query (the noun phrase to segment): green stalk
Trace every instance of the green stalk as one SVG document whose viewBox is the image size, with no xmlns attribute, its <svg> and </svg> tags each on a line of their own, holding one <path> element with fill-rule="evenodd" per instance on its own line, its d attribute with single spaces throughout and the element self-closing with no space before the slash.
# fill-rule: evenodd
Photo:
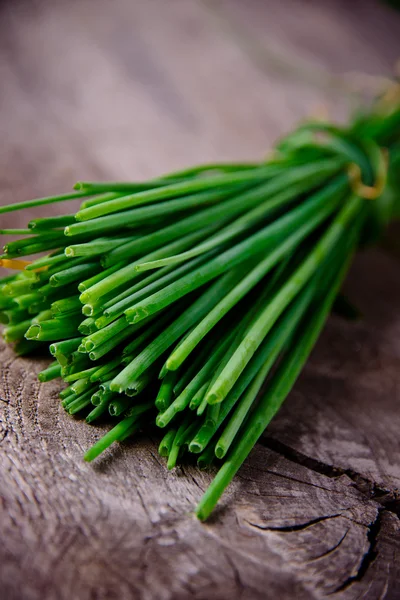
<svg viewBox="0 0 400 600">
<path fill-rule="evenodd" d="M 214 341 L 212 340 L 208 340 L 199 351 L 192 358 L 191 362 L 181 374 L 179 379 L 173 389 L 174 396 L 178 397 L 181 393 L 201 368 L 208 359 L 211 353 L 212 353 Z M 169 372 L 166 368 L 164 378 L 168 375 Z M 158 378 L 161 378 L 161 372 Z"/>
<path fill-rule="evenodd" d="M 81 191 L 63 195 L 46 197 L 28 201 L 15 204 L 5 205 L 0 207 L 0 214 L 2 214 L 19 210 L 55 203 L 67 200 L 72 200 L 81 198 L 86 196 L 93 195 L 90 193 L 85 191 Z"/>
<path fill-rule="evenodd" d="M 171 420 L 180 412 L 186 409 L 197 392 L 199 391 L 206 381 L 210 379 L 210 375 L 214 372 L 217 366 L 230 344 L 235 331 L 232 331 L 222 342 L 205 362 L 203 366 L 164 412 L 158 415 L 156 419 L 156 424 L 162 428 L 168 425 Z"/>
<path fill-rule="evenodd" d="M 198 176 L 199 175 L 209 174 L 215 172 L 227 173 L 245 170 L 249 171 L 260 167 L 261 163 L 253 163 L 248 162 L 244 163 L 217 163 L 198 165 L 194 167 L 191 167 L 162 176 L 164 180 L 173 179 L 179 179 Z M 271 164 L 267 164 L 270 167 L 269 176 L 272 176 L 276 174 L 276 168 L 272 168 Z"/>
<path fill-rule="evenodd" d="M 122 292 L 116 295 L 114 294 L 110 299 L 103 303 L 103 298 L 101 298 L 102 305 L 105 318 L 109 316 L 108 310 L 119 302 L 123 300 L 128 296 L 142 289 L 149 284 L 155 281 L 160 277 L 173 270 L 173 268 L 166 269 L 162 269 L 155 271 L 149 275 L 143 276 L 132 286 L 130 286 Z M 98 327 L 104 326 L 101 321 Z"/>
<path fill-rule="evenodd" d="M 131 325 L 126 327 L 121 331 L 117 333 L 102 343 L 96 346 L 89 352 L 89 356 L 90 360 L 98 360 L 107 354 L 138 330 L 137 325 Z"/>
<path fill-rule="evenodd" d="M 122 358 L 118 355 L 113 359 L 109 361 L 101 366 L 97 367 L 97 369 L 90 378 L 92 382 L 102 381 L 104 377 L 112 371 L 121 364 Z"/>
<path fill-rule="evenodd" d="M 14 309 L 5 310 L 0 313 L 0 322 L 7 325 L 16 325 L 23 321 L 27 320 L 30 316 L 28 311 L 25 309 L 18 309 L 14 308 Z"/>
<path fill-rule="evenodd" d="M 5 328 L 3 334 L 4 340 L 8 343 L 15 342 L 23 339 L 26 333 L 29 329 L 31 325 L 31 321 L 32 320 L 28 319 L 16 325 L 9 326 Z"/>
<path fill-rule="evenodd" d="M 73 393 L 68 395 L 63 399 L 61 401 L 61 406 L 67 411 L 70 404 L 71 404 L 79 397 L 75 394 Z"/>
<path fill-rule="evenodd" d="M 0 278 L 0 291 L 5 284 L 15 280 L 17 276 L 16 272 L 11 274 L 4 277 Z"/>
<path fill-rule="evenodd" d="M 216 227 L 221 227 L 233 219 L 237 215 L 243 213 L 248 207 L 258 203 L 263 199 L 269 188 L 265 187 L 270 183 L 268 183 L 236 195 L 223 203 L 195 212 L 195 214 L 185 217 L 172 224 L 143 236 L 140 240 L 134 240 L 119 248 L 110 252 L 104 259 L 104 265 L 114 264 L 116 261 L 134 256 L 139 256 L 145 252 L 153 251 L 176 239 L 180 238 L 203 228 L 207 227 L 209 234 Z"/>
<path fill-rule="evenodd" d="M 54 343 L 51 344 L 49 348 L 50 354 L 55 357 L 56 357 L 62 366 L 67 365 L 71 356 L 78 348 L 82 340 L 82 337 L 78 337 Z"/>
<path fill-rule="evenodd" d="M 78 352 L 74 352 L 70 363 L 62 368 L 62 376 L 65 382 L 72 382 L 82 378 L 89 377 L 96 367 L 91 370 L 90 363 L 86 355 L 79 354 Z"/>
<path fill-rule="evenodd" d="M 30 229 L 0 229 L 0 235 L 15 235 L 19 236 L 26 235 L 31 235 L 31 233 L 32 233 Z"/>
<path fill-rule="evenodd" d="M 128 417 L 131 416 L 135 416 L 137 417 L 153 409 L 154 409 L 154 403 L 151 399 L 151 401 L 147 401 L 142 403 L 143 404 L 136 404 L 128 410 L 126 414 Z"/>
<path fill-rule="evenodd" d="M 164 412 L 168 408 L 172 402 L 174 397 L 173 390 L 178 378 L 178 372 L 176 371 L 174 372 L 170 372 L 166 375 L 162 381 L 158 394 L 155 401 L 155 406 L 160 412 Z"/>
<path fill-rule="evenodd" d="M 210 382 L 205 394 L 204 395 L 202 399 L 197 408 L 197 410 L 196 412 L 199 417 L 203 415 L 207 409 L 208 407 L 208 402 L 206 396 L 207 392 L 210 388 Z M 212 381 L 216 380 L 215 379 L 214 377 Z"/>
<path fill-rule="evenodd" d="M 338 204 L 343 187 L 343 179 L 338 180 L 327 186 L 323 190 L 313 195 L 304 203 L 231 248 L 223 252 L 193 273 L 189 273 L 178 280 L 168 285 L 164 289 L 154 293 L 127 311 L 126 316 L 130 322 L 137 322 L 143 317 L 154 313 L 163 308 L 226 271 L 238 265 L 271 247 L 309 219 L 314 218 L 321 221 L 329 215 Z"/>
<path fill-rule="evenodd" d="M 28 227 L 32 230 L 41 232 L 45 232 L 51 230 L 55 228 L 63 228 L 74 223 L 75 221 L 75 214 L 65 215 L 34 219 L 29 222 Z"/>
<path fill-rule="evenodd" d="M 49 319 L 53 318 L 52 312 L 51 309 L 41 311 L 32 318 L 32 324 L 36 324 Z"/>
<path fill-rule="evenodd" d="M 74 296 L 55 301 L 51 305 L 51 310 L 54 316 L 56 317 L 63 314 L 68 313 L 72 313 L 81 312 L 82 306 L 80 302 L 78 297 Z"/>
<path fill-rule="evenodd" d="M 38 374 L 38 378 L 40 382 L 47 382 L 57 378 L 61 377 L 61 366 L 56 363 L 52 363 L 48 368 L 42 371 Z"/>
<path fill-rule="evenodd" d="M 198 458 L 197 463 L 199 469 L 204 470 L 208 468 L 212 463 L 215 458 L 214 449 L 214 445 L 210 444 L 202 453 Z"/>
<path fill-rule="evenodd" d="M 36 269 L 40 269 L 48 267 L 52 267 L 59 266 L 67 262 L 67 259 L 64 254 L 58 254 L 54 256 L 46 256 L 42 258 L 37 259 L 30 264 L 25 267 L 27 271 L 31 271 Z"/>
<path fill-rule="evenodd" d="M 205 292 L 179 317 L 168 327 L 135 358 L 112 382 L 111 387 L 113 391 L 123 392 L 130 387 L 130 382 L 134 380 L 150 366 L 173 344 L 192 326 L 198 322 L 226 292 L 235 282 L 240 272 L 229 272 L 215 283 Z"/>
<path fill-rule="evenodd" d="M 86 338 L 83 339 L 82 342 L 86 352 L 90 352 L 102 344 L 110 340 L 123 331 L 127 329 L 128 325 L 124 316 L 116 321 L 104 328 L 96 331 Z"/>
<path fill-rule="evenodd" d="M 109 391 L 110 390 L 106 391 L 103 389 L 99 388 L 99 390 L 92 396 L 91 401 L 94 406 L 98 406 L 103 403 L 110 404 L 111 400 L 115 399 L 119 397 L 119 395 Z"/>
<path fill-rule="evenodd" d="M 197 435 L 192 441 L 189 447 L 190 452 L 199 453 L 203 451 L 233 408 L 263 368 L 268 371 L 275 362 L 283 349 L 287 345 L 310 303 L 317 286 L 317 279 L 296 298 L 266 337 L 240 376 L 222 404 L 218 421 L 212 426 L 205 424 L 199 431 Z M 258 318 L 257 312 L 254 319 Z"/>
<path fill-rule="evenodd" d="M 109 403 L 108 406 L 109 414 L 112 416 L 118 416 L 122 414 L 127 409 L 132 405 L 133 399 L 129 397 L 125 396 L 117 398 Z"/>
<path fill-rule="evenodd" d="M 100 204 L 97 211 L 95 207 L 81 211 L 79 219 L 82 219 L 82 213 L 84 218 L 91 219 L 128 209 L 145 204 L 149 204 L 182 196 L 188 196 L 197 192 L 208 190 L 216 191 L 220 187 L 226 186 L 231 187 L 235 184 L 250 183 L 262 180 L 268 173 L 268 167 L 260 167 L 253 170 L 250 177 L 248 171 L 199 179 L 194 179 L 136 193 Z"/>
<path fill-rule="evenodd" d="M 50 285 L 56 287 L 66 286 L 79 281 L 83 277 L 90 277 L 96 274 L 102 268 L 99 264 L 95 262 L 90 263 L 82 264 L 68 268 L 51 276 L 50 281 Z"/>
<path fill-rule="evenodd" d="M 322 211 L 314 217 L 310 219 L 303 225 L 298 227 L 293 234 L 288 236 L 282 243 L 263 260 L 258 263 L 250 273 L 239 282 L 205 317 L 190 333 L 184 341 L 179 347 L 167 360 L 167 367 L 173 370 L 179 367 L 194 349 L 214 326 L 254 287 L 258 284 L 273 267 L 286 256 L 290 254 L 293 250 L 311 231 L 317 227 L 320 222 L 327 215 Z"/>
<path fill-rule="evenodd" d="M 87 423 L 91 423 L 96 420 L 100 417 L 106 412 L 108 407 L 107 403 L 103 403 L 92 409 L 92 410 L 86 417 L 86 419 L 85 419 Z"/>
<path fill-rule="evenodd" d="M 97 457 L 114 442 L 118 440 L 134 423 L 138 416 L 134 415 L 122 420 L 110 431 L 88 450 L 84 456 L 84 460 L 90 462 Z"/>
<path fill-rule="evenodd" d="M 105 309 L 103 314 L 96 322 L 99 326 L 103 326 L 122 315 L 137 302 L 145 298 L 150 294 L 161 289 L 170 282 L 191 271 L 194 271 L 197 266 L 205 261 L 207 257 L 200 257 L 185 264 L 162 276 L 158 270 L 156 274 L 160 276 L 146 286 L 140 285 L 138 286 L 141 288 L 128 295 L 108 308 Z"/>
<path fill-rule="evenodd" d="M 78 325 L 81 321 L 81 317 L 74 317 L 66 318 L 54 319 L 31 325 L 26 333 L 25 337 L 29 340 L 52 341 L 63 340 L 67 338 L 72 338 L 76 333 Z"/>
<path fill-rule="evenodd" d="M 205 420 L 205 424 L 210 427 L 214 427 L 218 422 L 219 421 L 220 409 L 220 404 L 215 404 L 211 405 L 208 405 Z"/>
<path fill-rule="evenodd" d="M 94 391 L 93 388 L 78 396 L 73 402 L 69 403 L 67 409 L 70 415 L 76 414 L 91 404 L 91 397 Z"/>
<path fill-rule="evenodd" d="M 192 438 L 194 434 L 199 428 L 200 424 L 197 419 L 191 421 L 191 415 L 187 415 L 187 419 L 183 421 L 182 427 L 178 429 L 175 440 L 176 445 L 181 447 L 188 444 L 188 443 Z"/>
<path fill-rule="evenodd" d="M 117 271 L 122 268 L 126 266 L 126 262 L 121 262 L 111 267 L 102 271 L 86 280 L 79 283 L 78 290 L 83 293 L 88 289 Z M 82 300 L 83 303 L 86 303 L 86 300 Z"/>
<path fill-rule="evenodd" d="M 182 437 L 189 423 L 189 416 L 187 416 L 180 425 L 174 438 L 168 458 L 167 465 L 168 470 L 172 470 L 176 465 L 178 457 L 182 449 L 181 444 L 178 444 L 178 440 Z"/>
<path fill-rule="evenodd" d="M 210 380 L 207 380 L 200 388 L 195 394 L 191 400 L 190 399 L 189 407 L 191 410 L 195 410 L 199 407 L 203 400 L 210 383 Z"/>
<path fill-rule="evenodd" d="M 105 216 L 109 217 L 112 213 L 124 214 L 129 220 L 136 214 L 135 223 L 140 224 L 163 215 L 163 216 L 170 215 L 192 209 L 214 204 L 223 200 L 236 191 L 237 186 L 227 186 L 222 189 L 222 192 L 218 190 L 208 190 L 179 197 L 175 197 L 170 199 L 165 202 L 160 202 L 156 204 L 148 204 L 129 210 L 135 206 L 134 201 L 137 194 L 128 195 L 106 203 L 83 210 L 77 213 L 76 218 L 79 222 L 91 220 Z M 110 210 L 110 204 L 117 205 L 125 205 L 122 213 L 118 210 Z"/>
<path fill-rule="evenodd" d="M 224 399 L 246 365 L 276 320 L 286 307 L 308 281 L 328 254 L 338 243 L 344 231 L 349 228 L 357 214 L 361 212 L 362 202 L 360 198 L 352 196 L 341 210 L 338 215 L 309 255 L 284 286 L 278 292 L 241 343 L 222 373 L 207 394 L 207 400 L 210 404 L 220 402 Z"/>
<path fill-rule="evenodd" d="M 93 385 L 91 385 L 91 383 L 90 378 L 83 378 L 74 382 L 71 386 L 73 393 L 78 394 L 82 394 L 87 391 L 88 386 L 89 387 L 93 390 Z"/>
<path fill-rule="evenodd" d="M 63 400 L 72 395 L 73 393 L 70 386 L 67 387 L 60 391 L 59 396 L 61 400 Z"/>
<path fill-rule="evenodd" d="M 95 196 L 90 197 L 85 200 L 81 203 L 80 209 L 82 209 L 99 204 L 103 202 L 107 202 L 112 199 L 120 197 L 123 194 L 116 192 L 106 192 Z"/>
<path fill-rule="evenodd" d="M 196 509 L 196 514 L 200 520 L 206 520 L 210 514 L 224 491 L 274 416 L 291 390 L 305 363 L 323 327 L 331 307 L 347 271 L 350 262 L 348 258 L 340 270 L 333 285 L 320 303 L 316 305 L 300 337 L 301 343 L 292 346 L 288 352 L 256 409 L 249 418 L 237 444 L 200 501 Z M 354 198 L 351 204 L 355 204 Z"/>
<path fill-rule="evenodd" d="M 8 243 L 4 246 L 4 252 L 8 255 L 14 254 L 17 255 L 24 250 L 25 246 L 31 246 L 32 244 L 53 242 L 63 237 L 63 233 L 59 231 L 51 231 L 36 235 L 30 231 L 30 236 L 17 240 L 12 241 Z"/>
<path fill-rule="evenodd" d="M 35 236 L 28 240 L 20 240 L 17 242 L 12 242 L 6 246 L 6 256 L 9 258 L 21 257 L 46 252 L 63 247 L 65 244 L 64 237 L 62 232 L 54 232 L 55 235 L 48 234 L 48 239 L 43 236 Z M 17 248 L 16 246 L 19 242 L 22 244 Z"/>
<path fill-rule="evenodd" d="M 3 296 L 1 292 L 0 295 L 0 310 L 17 310 L 18 306 L 15 300 L 10 297 Z"/>
<path fill-rule="evenodd" d="M 3 286 L 1 293 L 7 296 L 14 297 L 30 293 L 32 289 L 33 281 L 31 280 L 15 280 Z"/>
<path fill-rule="evenodd" d="M 166 457 L 170 454 L 173 442 L 175 438 L 176 434 L 176 429 L 169 429 L 161 441 L 158 449 L 160 456 Z"/>
<path fill-rule="evenodd" d="M 105 253 L 109 253 L 113 249 L 119 248 L 120 246 L 125 244 L 133 238 L 136 239 L 141 239 L 134 236 L 127 237 L 98 238 L 92 241 L 80 244 L 73 245 L 65 247 L 65 257 L 87 257 L 103 255 Z"/>
<path fill-rule="evenodd" d="M 131 397 L 139 395 L 149 384 L 153 382 L 156 374 L 156 367 L 153 366 L 140 375 L 134 380 L 130 382 L 130 386 L 126 391 L 127 396 Z"/>
<path fill-rule="evenodd" d="M 124 441 L 129 438 L 141 429 L 143 425 L 143 421 L 139 419 L 119 437 L 118 441 L 122 443 Z"/>
<path fill-rule="evenodd" d="M 188 251 L 161 259 L 149 262 L 140 262 L 138 266 L 139 271 L 157 268 L 179 263 L 195 257 L 202 253 L 207 252 L 237 237 L 260 223 L 264 222 L 281 208 L 296 199 L 303 194 L 310 191 L 327 178 L 326 171 L 314 173 L 314 177 L 299 182 L 295 185 L 291 186 L 257 206 L 251 210 L 248 208 L 246 212 L 203 242 Z M 343 180 L 343 189 L 347 188 L 347 180 Z M 332 175 L 332 168 L 329 168 L 328 175 Z"/>
<path fill-rule="evenodd" d="M 78 298 L 79 301 L 82 309 L 82 314 L 87 317 L 92 317 L 96 320 L 97 317 L 102 314 L 103 310 L 102 306 L 101 305 L 96 303 L 92 304 L 85 304 L 82 308 L 82 304 Z M 102 327 L 98 327 L 99 330 Z"/>
<path fill-rule="evenodd" d="M 95 320 L 92 316 L 83 320 L 78 327 L 78 330 L 82 335 L 87 336 L 93 333 L 98 330 L 97 326 L 96 325 Z"/>
<path fill-rule="evenodd" d="M 78 190 L 89 191 L 93 194 L 114 194 L 118 197 L 128 193 L 139 192 L 168 185 L 172 182 L 165 178 L 157 178 L 149 181 L 139 182 L 123 182 L 119 181 L 115 182 L 88 182 L 80 181 L 75 184 L 74 189 Z"/>
<path fill-rule="evenodd" d="M 181 451 L 181 447 L 176 444 L 173 442 L 170 452 L 168 456 L 167 466 L 168 470 L 172 470 L 176 466 L 179 455 Z"/>
<path fill-rule="evenodd" d="M 215 453 L 217 458 L 221 459 L 225 456 L 257 397 L 259 392 L 276 360 L 286 340 L 286 336 L 282 336 L 280 345 L 276 344 L 273 348 L 267 360 L 241 399 L 232 416 L 225 428 L 215 447 Z M 305 308 L 306 308 L 311 298 L 307 298 Z M 209 406 L 219 406 L 222 404 L 215 404 Z"/>
<path fill-rule="evenodd" d="M 136 269 L 136 263 L 134 262 L 115 271 L 111 274 L 84 291 L 81 295 L 81 300 L 86 303 L 98 299 L 107 293 L 141 276 Z M 174 252 L 178 249 L 185 249 L 205 235 L 205 231 L 201 230 L 190 234 L 165 246 L 159 250 L 157 250 L 146 257 L 146 259 L 151 258 L 155 258 L 164 256 L 170 252 Z"/>
</svg>

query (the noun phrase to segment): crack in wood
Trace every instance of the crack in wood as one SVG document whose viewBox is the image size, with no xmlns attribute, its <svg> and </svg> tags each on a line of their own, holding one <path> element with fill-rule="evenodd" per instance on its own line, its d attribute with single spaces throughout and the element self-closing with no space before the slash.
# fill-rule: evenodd
<svg viewBox="0 0 400 600">
<path fill-rule="evenodd" d="M 322 554 L 310 560 L 310 562 L 320 560 L 328 556 L 334 552 L 342 544 L 346 537 L 349 532 L 348 528 L 343 535 L 337 543 L 332 547 L 328 550 Z"/>
<path fill-rule="evenodd" d="M 7 429 L 2 429 L 0 432 L 0 444 L 5 440 L 8 435 L 8 431 L 10 431 L 6 428 Z"/>
<path fill-rule="evenodd" d="M 265 526 L 246 520 L 247 523 L 251 526 L 264 531 L 271 531 L 286 532 L 290 533 L 291 532 L 302 531 L 314 525 L 329 519 L 333 519 L 342 516 L 342 513 L 332 515 L 322 516 L 297 525 L 289 526 L 279 526 L 273 527 L 269 526 Z"/>
<path fill-rule="evenodd" d="M 383 508 L 395 514 L 400 518 L 400 492 L 397 488 L 391 489 L 386 489 L 381 487 L 375 482 L 370 480 L 359 473 L 351 469 L 346 469 L 325 463 L 306 455 L 274 438 L 268 437 L 261 437 L 257 443 L 279 454 L 290 461 L 305 467 L 315 472 L 334 479 L 344 475 L 348 476 L 353 482 L 355 488 L 369 499 L 374 500 L 383 506 Z"/>
<path fill-rule="evenodd" d="M 377 542 L 381 526 L 382 512 L 386 509 L 383 507 L 378 509 L 377 516 L 368 527 L 367 537 L 369 545 L 368 549 L 364 554 L 356 574 L 349 577 L 338 587 L 331 593 L 336 593 L 341 592 L 349 588 L 353 583 L 361 581 L 374 561 L 375 561 L 378 555 Z"/>
</svg>

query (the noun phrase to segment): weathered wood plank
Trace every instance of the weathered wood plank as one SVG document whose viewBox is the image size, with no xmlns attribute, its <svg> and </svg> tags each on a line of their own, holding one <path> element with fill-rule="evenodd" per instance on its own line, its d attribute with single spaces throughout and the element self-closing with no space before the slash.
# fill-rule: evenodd
<svg viewBox="0 0 400 600">
<path fill-rule="evenodd" d="M 8 600 L 46 598 L 242 599 L 283 598 L 389 599 L 400 597 L 398 494 L 400 475 L 399 424 L 399 265 L 384 253 L 375 251 L 357 261 L 348 283 L 349 294 L 366 316 L 359 324 L 332 318 L 306 370 L 286 404 L 244 466 L 213 517 L 205 526 L 197 522 L 190 512 L 213 476 L 186 465 L 169 474 L 157 453 L 157 441 L 145 436 L 111 449 L 95 466 L 83 463 L 82 454 L 108 426 L 91 427 L 64 414 L 57 399 L 58 383 L 39 385 L 35 376 L 45 363 L 18 358 L 0 341 L 0 496 L 2 505 L 0 559 L 2 594 Z M 342 115 L 348 103 L 282 74 L 269 61 L 262 70 L 210 9 L 209 3 L 181 0 L 139 2 L 82 0 L 74 1 L 3 3 L 0 8 L 0 149 L 0 204 L 64 190 L 78 178 L 141 178 L 200 161 L 259 158 L 277 136 L 322 103 Z M 259 42 L 281 43 L 285 52 L 339 73 L 352 68 L 387 74 L 393 61 L 399 25 L 393 14 L 369 1 L 359 22 L 346 3 L 286 3 L 252 3 L 217 3 Z M 1 216 L 1 226 L 24 224 L 31 214 Z M 306 23 L 313 18 L 312 32 Z"/>
</svg>

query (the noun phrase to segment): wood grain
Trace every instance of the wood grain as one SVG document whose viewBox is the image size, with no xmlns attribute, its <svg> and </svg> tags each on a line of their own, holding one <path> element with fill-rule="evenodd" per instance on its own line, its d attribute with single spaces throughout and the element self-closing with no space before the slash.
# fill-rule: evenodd
<svg viewBox="0 0 400 600">
<path fill-rule="evenodd" d="M 400 262 L 386 252 L 374 250 L 359 256 L 347 282 L 347 293 L 363 312 L 363 319 L 355 324 L 333 316 L 296 387 L 231 486 L 209 523 L 199 524 L 191 511 L 213 476 L 186 464 L 169 474 L 157 453 L 157 437 L 142 436 L 111 449 L 94 466 L 83 463 L 82 454 L 108 426 L 91 427 L 65 414 L 58 403 L 58 383 L 39 385 L 36 375 L 46 361 L 19 359 L 0 341 L 0 480 L 1 520 L 0 569 L 1 597 L 6 600 L 67 599 L 266 599 L 400 599 L 399 545 L 400 484 L 399 403 Z M 259 158 L 276 138 L 322 103 L 340 117 L 348 111 L 348 99 L 306 78 L 302 82 L 292 65 L 305 65 L 339 76 L 350 70 L 388 74 L 400 50 L 400 23 L 398 15 L 377 2 L 257 2 L 181 0 L 125 0 L 42 1 L 3 1 L 0 5 L 0 204 L 67 190 L 76 179 L 144 178 L 197 162 Z M 30 214 L 1 216 L 1 227 L 26 223 Z M 243 41 L 249 37 L 265 51 L 261 64 Z"/>
</svg>

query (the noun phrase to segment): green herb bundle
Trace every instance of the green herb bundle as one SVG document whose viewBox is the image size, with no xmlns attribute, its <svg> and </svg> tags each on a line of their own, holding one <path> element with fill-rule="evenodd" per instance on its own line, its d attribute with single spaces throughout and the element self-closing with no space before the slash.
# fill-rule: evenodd
<svg viewBox="0 0 400 600">
<path fill-rule="evenodd" d="M 106 414 L 117 424 L 84 455 L 91 462 L 115 441 L 122 441 L 139 430 L 156 424 L 164 433 L 159 449 L 170 470 L 186 455 L 196 456 L 201 469 L 215 461 L 222 465 L 195 512 L 202 521 L 208 517 L 223 492 L 291 390 L 322 329 L 358 246 L 374 240 L 399 208 L 400 108 L 359 115 L 346 129 L 320 123 L 303 125 L 276 146 L 273 157 L 258 164 L 215 164 L 184 170 L 145 182 L 77 183 L 75 193 L 1 207 L 0 213 L 78 198 L 83 199 L 78 213 L 32 220 L 26 230 L 2 230 L 23 237 L 4 246 L 3 266 L 22 269 L 0 280 L 0 321 L 5 324 L 4 337 L 21 356 L 48 346 L 55 361 L 38 376 L 42 382 L 61 377 L 67 385 L 60 393 L 62 405 L 71 416 L 82 412 L 90 424 Z M 23 257 L 46 253 L 33 262 L 24 262 Z"/>
</svg>

